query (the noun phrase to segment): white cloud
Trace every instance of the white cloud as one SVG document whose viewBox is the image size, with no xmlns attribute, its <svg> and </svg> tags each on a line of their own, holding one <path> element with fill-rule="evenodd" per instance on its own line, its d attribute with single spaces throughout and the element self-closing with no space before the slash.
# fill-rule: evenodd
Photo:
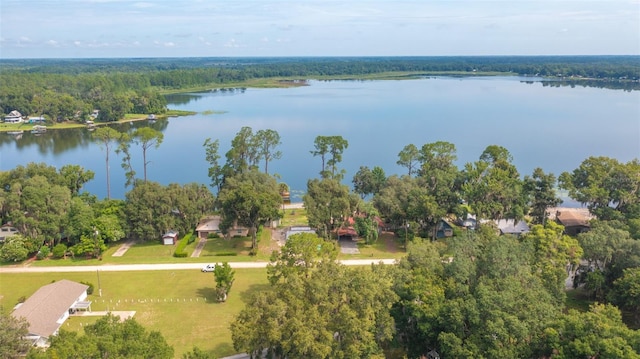
<svg viewBox="0 0 640 359">
<path fill-rule="evenodd" d="M 77 47 L 80 47 L 82 45 L 81 41 L 77 41 L 77 40 L 72 43 Z"/>
<path fill-rule="evenodd" d="M 60 46 L 59 45 L 58 41 L 54 40 L 49 40 L 45 42 L 47 43 L 46 44 L 50 46 L 56 47 Z"/>
<path fill-rule="evenodd" d="M 164 45 L 166 47 L 173 47 L 177 45 L 173 42 L 165 42 Z"/>
</svg>

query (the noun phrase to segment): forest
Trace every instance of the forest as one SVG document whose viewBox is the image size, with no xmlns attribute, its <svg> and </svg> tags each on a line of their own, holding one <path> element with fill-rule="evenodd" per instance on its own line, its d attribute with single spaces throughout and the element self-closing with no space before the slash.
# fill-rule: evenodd
<svg viewBox="0 0 640 359">
<path fill-rule="evenodd" d="M 252 81 L 269 81 L 264 86 L 282 86 L 281 80 L 296 80 L 342 78 L 356 79 L 442 75 L 464 76 L 475 75 L 514 75 L 543 77 L 555 80 L 548 85 L 599 86 L 630 91 L 640 89 L 640 59 L 636 56 L 489 56 L 485 57 L 373 57 L 319 58 L 261 58 L 89 59 L 0 59 L 0 107 L 3 114 L 16 110 L 24 115 L 45 116 L 49 122 L 70 121 L 85 122 L 94 110 L 99 110 L 99 121 L 107 122 L 121 119 L 126 113 L 161 114 L 166 111 L 165 93 L 226 87 L 237 87 Z"/>
<path fill-rule="evenodd" d="M 422 144 L 407 144 L 398 154 L 398 164 L 407 170 L 404 174 L 386 175 L 381 168 L 362 166 L 347 186 L 340 164 L 348 142 L 341 136 L 319 136 L 310 145 L 310 158 L 318 162 L 319 176 L 308 180 L 304 201 L 309 223 L 318 235 L 298 235 L 272 256 L 267 272 L 271 289 L 253 295 L 231 326 L 234 349 L 256 355 L 266 350 L 272 358 L 365 358 L 398 357 L 419 358 L 440 355 L 444 358 L 494 357 L 499 358 L 639 358 L 640 330 L 640 302 L 640 160 L 623 163 L 608 157 L 588 157 L 574 170 L 556 176 L 539 168 L 526 175 L 519 173 L 507 148 L 490 144 L 475 161 L 456 167 L 456 145 L 444 141 Z M 56 258 L 71 253 L 76 256 L 99 257 L 107 244 L 129 238 L 154 242 L 166 229 L 192 230 L 203 215 L 219 212 L 223 219 L 221 227 L 224 231 L 237 223 L 249 227 L 254 249 L 257 231 L 264 222 L 281 216 L 282 196 L 289 188 L 269 173 L 269 164 L 281 157 L 278 131 L 241 128 L 233 139 L 228 153 L 219 154 L 219 140 L 205 140 L 202 156 L 208 161 L 211 184 L 162 185 L 147 179 L 145 170 L 131 168 L 130 156 L 144 156 L 162 143 L 162 133 L 147 127 L 124 134 L 106 126 L 95 131 L 93 137 L 103 145 L 107 169 L 110 153 L 119 151 L 130 189 L 124 200 L 99 199 L 81 189 L 95 175 L 74 164 L 59 168 L 33 163 L 0 173 L 0 219 L 18 228 L 21 234 L 8 238 L 0 249 L 0 260 L 5 263 L 19 262 L 33 255 Z M 354 227 L 363 241 L 376 242 L 378 231 L 372 229 L 378 217 L 407 249 L 407 255 L 395 266 L 374 265 L 370 268 L 348 268 L 336 262 L 336 231 L 354 219 Z M 559 205 L 558 186 L 589 209 L 596 219 L 590 223 L 591 230 L 573 237 L 566 235 L 563 227 L 547 218 L 547 209 Z M 586 312 L 566 308 L 566 277 L 580 267 L 572 285 L 583 289 L 596 303 Z M 436 228 L 441 219 L 453 220 L 473 213 L 481 223 L 475 229 L 461 229 L 451 238 L 436 241 Z M 498 235 L 492 219 L 525 219 L 532 231 L 522 236 Z M 98 341 L 121 332 L 106 321 L 88 332 L 106 330 L 102 337 L 82 339 L 105 353 Z M 62 335 L 47 357 L 73 357 L 67 349 L 73 341 Z M 171 357 L 172 351 L 159 343 L 158 357 Z M 207 358 L 206 354 L 195 350 L 184 357 Z M 164 341 L 152 333 L 157 343 Z"/>
</svg>

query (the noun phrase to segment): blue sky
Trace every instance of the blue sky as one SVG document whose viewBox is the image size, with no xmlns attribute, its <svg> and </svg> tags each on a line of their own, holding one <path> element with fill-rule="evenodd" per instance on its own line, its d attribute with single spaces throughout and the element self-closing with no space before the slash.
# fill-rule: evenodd
<svg viewBox="0 0 640 359">
<path fill-rule="evenodd" d="M 0 0 L 0 58 L 156 57 L 233 56 L 422 56 L 445 55 L 509 55 L 640 54 L 640 0 L 575 1 L 571 0 L 444 0 L 440 1 L 356 0 L 348 1 L 314 0 L 283 1 L 273 0 L 156 0 L 142 1 L 108 0 Z"/>
</svg>

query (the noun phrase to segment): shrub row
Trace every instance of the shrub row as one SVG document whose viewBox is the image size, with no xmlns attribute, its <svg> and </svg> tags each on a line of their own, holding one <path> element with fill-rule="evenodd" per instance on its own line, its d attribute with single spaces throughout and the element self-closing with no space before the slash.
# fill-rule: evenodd
<svg viewBox="0 0 640 359">
<path fill-rule="evenodd" d="M 190 239 L 193 238 L 193 232 L 186 234 L 179 242 L 177 247 L 173 255 L 174 257 L 179 258 L 183 258 L 188 256 L 188 254 L 185 250 L 186 246 L 190 243 L 191 243 L 196 239 Z"/>
</svg>

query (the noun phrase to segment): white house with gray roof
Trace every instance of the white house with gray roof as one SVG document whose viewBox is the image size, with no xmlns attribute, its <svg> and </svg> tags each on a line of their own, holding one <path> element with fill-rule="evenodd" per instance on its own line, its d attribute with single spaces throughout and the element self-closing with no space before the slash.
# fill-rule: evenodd
<svg viewBox="0 0 640 359">
<path fill-rule="evenodd" d="M 26 338 L 33 341 L 36 346 L 47 346 L 49 337 L 57 334 L 60 327 L 69 316 L 71 312 L 78 310 L 90 310 L 90 306 L 91 302 L 86 301 L 88 286 L 83 284 L 64 279 L 44 286 L 39 289 L 23 303 L 19 304 L 11 314 L 16 318 L 24 318 L 29 325 L 28 334 Z"/>
</svg>

